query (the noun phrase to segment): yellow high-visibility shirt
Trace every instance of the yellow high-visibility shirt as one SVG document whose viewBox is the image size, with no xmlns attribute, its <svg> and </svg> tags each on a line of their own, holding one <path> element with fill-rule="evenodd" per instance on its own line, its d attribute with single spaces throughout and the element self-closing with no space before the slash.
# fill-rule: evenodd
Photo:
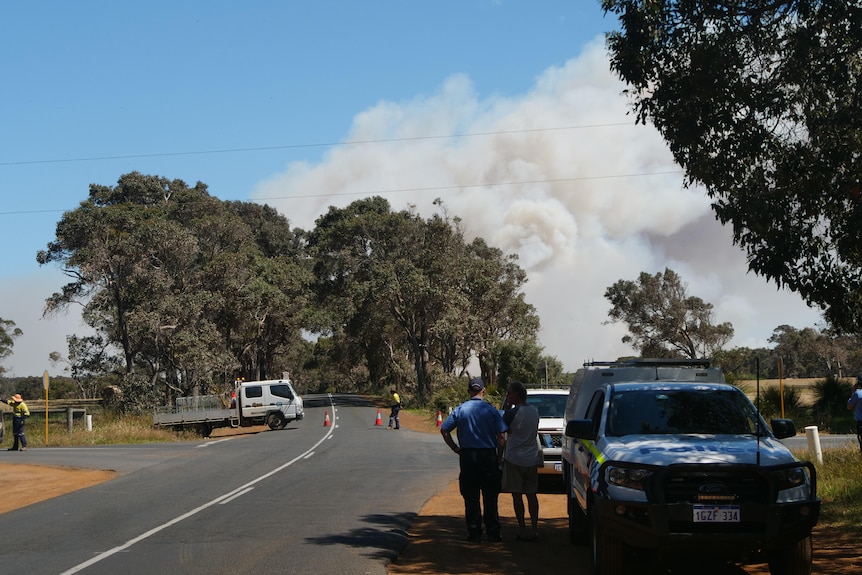
<svg viewBox="0 0 862 575">
<path fill-rule="evenodd" d="M 14 402 L 16 401 L 10 399 L 7 403 L 11 407 L 13 408 L 13 416 L 21 417 L 25 417 L 30 415 L 29 411 L 26 405 L 23 401 L 19 402 Z"/>
</svg>

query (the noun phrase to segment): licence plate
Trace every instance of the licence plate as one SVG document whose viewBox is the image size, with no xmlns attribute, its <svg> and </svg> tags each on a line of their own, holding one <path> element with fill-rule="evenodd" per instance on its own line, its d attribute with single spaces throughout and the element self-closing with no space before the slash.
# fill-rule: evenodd
<svg viewBox="0 0 862 575">
<path fill-rule="evenodd" d="M 693 521 L 696 523 L 737 523 L 740 521 L 739 514 L 740 510 L 739 506 L 734 505 L 722 506 L 693 505 Z"/>
<path fill-rule="evenodd" d="M 562 472 L 562 463 L 560 462 L 555 462 L 554 465 L 554 470 L 557 472 Z"/>
</svg>

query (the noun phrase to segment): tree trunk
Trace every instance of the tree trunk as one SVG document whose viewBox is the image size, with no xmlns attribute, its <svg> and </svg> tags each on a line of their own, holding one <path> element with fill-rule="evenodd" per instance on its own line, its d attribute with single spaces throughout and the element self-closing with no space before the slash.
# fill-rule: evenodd
<svg viewBox="0 0 862 575">
<path fill-rule="evenodd" d="M 413 346 L 414 364 L 417 380 L 417 394 L 420 404 L 424 405 L 430 398 L 430 382 L 428 376 L 428 356 L 426 346 L 424 341 L 416 341 Z"/>
</svg>

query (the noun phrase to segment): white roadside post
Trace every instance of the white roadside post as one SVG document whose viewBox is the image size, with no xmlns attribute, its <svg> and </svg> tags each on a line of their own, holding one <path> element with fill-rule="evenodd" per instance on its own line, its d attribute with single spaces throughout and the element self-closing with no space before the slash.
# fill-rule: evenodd
<svg viewBox="0 0 862 575">
<path fill-rule="evenodd" d="M 48 400 L 49 380 L 49 374 L 46 369 L 43 374 L 43 385 L 45 393 L 45 446 L 49 445 L 48 444 L 48 420 L 49 410 L 48 412 L 49 404 Z"/>
<path fill-rule="evenodd" d="M 821 444 L 819 438 L 818 426 L 806 426 L 805 429 L 809 453 L 813 453 L 818 464 L 823 462 L 823 461 Z"/>
</svg>

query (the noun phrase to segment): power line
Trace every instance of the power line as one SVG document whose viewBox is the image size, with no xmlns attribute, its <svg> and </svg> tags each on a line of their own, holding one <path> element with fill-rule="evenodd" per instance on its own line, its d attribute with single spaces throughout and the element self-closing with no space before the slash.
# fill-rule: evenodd
<svg viewBox="0 0 862 575">
<path fill-rule="evenodd" d="M 257 202 L 270 200 L 293 199 L 302 199 L 337 196 L 358 195 L 371 195 L 392 193 L 409 192 L 443 191 L 448 190 L 515 186 L 520 185 L 555 183 L 580 181 L 610 179 L 678 174 L 682 174 L 681 170 L 668 171 L 598 176 L 583 176 L 583 177 L 517 181 L 443 186 L 430 187 L 400 188 L 385 190 L 380 190 L 334 193 L 318 195 L 314 194 L 285 196 L 275 196 L 258 198 L 250 201 Z"/>
<path fill-rule="evenodd" d="M 217 154 L 340 146 L 348 146 L 475 137 L 585 129 L 626 126 L 634 125 L 627 122 L 596 124 L 573 126 L 480 132 L 471 132 L 459 134 L 419 136 L 412 137 L 366 140 L 352 140 L 343 142 L 298 144 L 263 147 L 233 148 L 229 149 L 136 154 L 58 159 L 52 159 L 0 162 L 0 167 L 9 166 L 66 163 L 113 160 Z M 679 174 L 681 170 L 667 171 L 551 179 L 424 187 L 398 188 L 394 189 L 268 197 L 254 199 L 249 201 L 258 203 L 273 200 L 306 199 L 357 195 L 361 196 L 410 192 L 420 192 L 514 186 L 519 185 L 560 183 L 581 181 Z M 47 213 L 62 213 L 67 209 L 39 209 L 33 210 L 3 211 L 0 215 L 21 215 Z"/>
<path fill-rule="evenodd" d="M 295 149 L 347 146 L 446 139 L 526 133 L 588 129 L 594 128 L 624 126 L 632 126 L 633 124 L 626 122 L 575 126 L 484 132 L 473 132 L 458 134 L 422 136 L 411 137 L 367 140 L 353 140 L 342 142 L 295 144 L 263 147 L 231 148 L 225 149 L 135 154 L 56 159 L 29 160 L 0 162 L 0 166 L 12 166 L 85 162 L 130 159 L 220 154 Z"/>
<path fill-rule="evenodd" d="M 257 198 L 248 201 L 252 203 L 259 203 L 274 200 L 283 200 L 333 197 L 357 195 L 363 196 L 410 192 L 444 191 L 450 190 L 500 187 L 535 184 L 563 183 L 568 182 L 611 179 L 682 174 L 682 170 L 668 170 L 670 171 L 648 172 L 625 174 L 548 179 L 485 183 L 460 185 L 402 188 L 398 188 L 382 190 L 369 190 L 353 192 L 341 192 L 321 194 L 313 194 L 282 196 L 273 196 Z M 7 215 L 17 215 L 64 212 L 68 210 L 50 209 L 28 210 L 0 212 L 0 216 Z"/>
</svg>

